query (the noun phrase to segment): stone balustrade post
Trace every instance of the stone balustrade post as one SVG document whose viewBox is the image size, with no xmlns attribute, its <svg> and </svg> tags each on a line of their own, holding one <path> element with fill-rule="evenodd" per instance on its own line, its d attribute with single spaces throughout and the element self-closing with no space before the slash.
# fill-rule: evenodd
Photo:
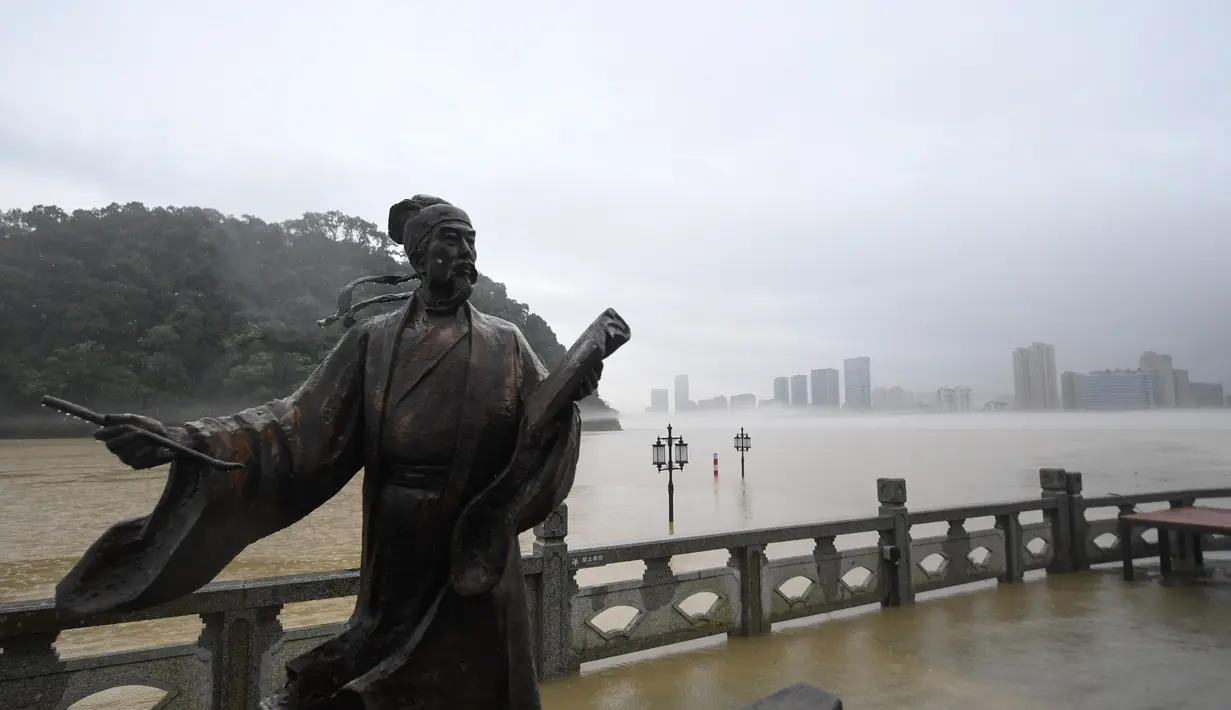
<svg viewBox="0 0 1231 710">
<path fill-rule="evenodd" d="M 54 646 L 58 633 L 46 633 L 36 632 L 25 635 L 0 638 L 0 697 L 4 708 L 52 708 L 60 705 L 69 675 L 63 672 L 65 666 Z"/>
<path fill-rule="evenodd" d="M 911 552 L 910 526 L 907 517 L 907 492 L 905 478 L 877 478 L 878 515 L 893 517 L 893 528 L 880 531 L 881 563 L 880 575 L 885 585 L 882 606 L 898 606 L 913 603 L 914 595 L 912 584 L 913 562 Z"/>
<path fill-rule="evenodd" d="M 1047 573 L 1067 573 L 1073 570 L 1072 553 L 1073 547 L 1072 530 L 1069 513 L 1068 474 L 1064 469 L 1050 468 L 1039 469 L 1042 498 L 1055 500 L 1055 507 L 1044 511 L 1045 521 L 1050 525 L 1052 558 L 1047 567 Z"/>
<path fill-rule="evenodd" d="M 1118 510 L 1118 516 L 1130 515 L 1136 512 L 1136 506 L 1131 503 L 1123 503 L 1117 506 Z M 1133 543 L 1133 538 L 1122 535 L 1123 530 L 1123 526 L 1118 526 L 1118 545 L 1130 545 L 1130 550 Z M 1131 554 L 1136 558 L 1136 550 L 1132 550 Z M 1119 551 L 1122 555 L 1122 550 Z"/>
<path fill-rule="evenodd" d="M 1083 487 L 1082 476 L 1080 472 L 1066 472 L 1065 479 L 1070 533 L 1071 553 L 1071 563 L 1073 571 L 1085 571 L 1090 569 L 1089 548 L 1089 525 L 1086 515 L 1086 508 L 1083 495 Z"/>
<path fill-rule="evenodd" d="M 279 618 L 281 605 L 251 609 L 241 609 L 201 614 L 204 625 L 197 644 L 210 652 L 213 682 L 210 710 L 246 710 L 257 707 L 262 697 L 274 689 L 262 687 L 262 664 L 265 653 L 282 638 L 283 630 Z"/>
<path fill-rule="evenodd" d="M 1002 532 L 1004 547 L 1004 570 L 997 580 L 1001 583 L 1011 584 L 1024 582 L 1025 558 L 1023 534 L 1019 514 L 1014 513 L 995 516 L 995 527 Z"/>
<path fill-rule="evenodd" d="M 1194 564 L 1194 552 L 1190 543 L 1190 535 L 1173 531 L 1166 531 L 1170 538 L 1170 547 L 1173 566 L 1184 568 L 1191 568 Z M 1196 504 L 1195 498 L 1169 500 L 1169 507 L 1173 509 L 1191 507 Z"/>
<path fill-rule="evenodd" d="M 759 544 L 730 548 L 728 566 L 735 569 L 738 577 L 739 593 L 736 627 L 727 635 L 732 636 L 751 636 L 769 633 L 771 629 L 770 614 L 770 605 L 765 598 L 764 577 L 766 562 L 765 545 Z"/>
<path fill-rule="evenodd" d="M 570 565 L 567 541 L 568 525 L 568 507 L 562 502 L 545 520 L 534 528 L 534 554 L 542 559 L 542 573 L 537 598 L 536 661 L 539 680 L 550 680 L 566 676 L 579 671 L 580 667 L 573 650 L 572 617 L 572 604 L 577 589 L 573 570 Z"/>
</svg>

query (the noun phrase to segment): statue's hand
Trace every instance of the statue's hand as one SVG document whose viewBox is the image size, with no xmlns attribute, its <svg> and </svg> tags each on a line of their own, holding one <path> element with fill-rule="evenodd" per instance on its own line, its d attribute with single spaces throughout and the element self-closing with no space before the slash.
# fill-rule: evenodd
<svg viewBox="0 0 1231 710">
<path fill-rule="evenodd" d="M 578 401 L 585 398 L 596 392 L 603 368 L 603 363 L 600 361 L 594 371 L 591 372 L 581 384 L 578 389 Z"/>
<path fill-rule="evenodd" d="M 105 443 L 108 449 L 124 463 L 137 470 L 151 468 L 171 462 L 177 457 L 174 452 L 136 431 L 133 428 L 149 431 L 186 446 L 192 446 L 191 438 L 183 427 L 167 427 L 158 421 L 148 417 L 130 414 L 106 415 L 105 426 L 94 434 L 94 438 Z"/>
</svg>

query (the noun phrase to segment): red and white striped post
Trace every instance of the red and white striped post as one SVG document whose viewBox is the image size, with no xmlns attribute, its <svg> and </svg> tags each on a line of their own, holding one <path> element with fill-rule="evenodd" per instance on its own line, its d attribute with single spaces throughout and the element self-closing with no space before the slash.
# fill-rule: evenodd
<svg viewBox="0 0 1231 710">
<path fill-rule="evenodd" d="M 719 475 L 718 460 L 718 454 L 714 452 L 713 457 L 714 470 L 713 474 L 716 479 Z"/>
</svg>

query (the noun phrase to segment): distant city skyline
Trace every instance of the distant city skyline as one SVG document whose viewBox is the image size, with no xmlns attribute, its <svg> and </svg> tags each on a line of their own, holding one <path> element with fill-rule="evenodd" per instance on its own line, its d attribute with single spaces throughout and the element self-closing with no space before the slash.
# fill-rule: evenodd
<svg viewBox="0 0 1231 710">
<path fill-rule="evenodd" d="M 1067 371 L 1061 375 L 1063 408 L 1067 411 L 1116 411 L 1177 408 L 1220 408 L 1228 406 L 1222 383 L 1191 382 L 1187 368 L 1174 368 L 1172 356 L 1152 351 L 1147 351 L 1140 356 L 1137 369 L 1108 369 L 1082 373 Z"/>
<path fill-rule="evenodd" d="M 1032 411 L 1118 411 L 1135 409 L 1231 407 L 1231 399 L 1222 383 L 1191 381 L 1187 368 L 1175 368 L 1171 356 L 1148 349 L 1138 357 L 1138 369 L 1106 369 L 1080 373 L 1069 370 L 1057 374 L 1055 345 L 1038 341 L 1012 349 L 1013 396 L 987 396 L 980 405 L 972 388 L 966 385 L 944 385 L 928 392 L 910 392 L 898 385 L 882 386 L 873 380 L 869 355 L 843 359 L 842 373 L 835 368 L 811 368 L 807 374 L 778 375 L 770 381 L 770 397 L 761 399 L 756 393 L 718 394 L 694 402 L 689 399 L 689 376 L 683 373 L 675 377 L 677 405 L 674 411 L 736 409 L 779 407 L 845 410 L 962 412 L 1015 410 Z M 663 412 L 664 389 L 651 389 L 650 412 Z"/>
<path fill-rule="evenodd" d="M 1012 369 L 1014 381 L 1014 404 L 1017 409 L 1039 411 L 1060 410 L 1062 405 L 1059 393 L 1055 355 L 1055 346 L 1035 341 L 1029 347 L 1015 347 L 1012 356 Z"/>
</svg>

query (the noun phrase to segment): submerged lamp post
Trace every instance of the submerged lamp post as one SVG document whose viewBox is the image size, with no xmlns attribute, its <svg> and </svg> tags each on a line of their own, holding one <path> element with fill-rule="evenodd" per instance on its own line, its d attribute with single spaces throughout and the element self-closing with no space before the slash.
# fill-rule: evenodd
<svg viewBox="0 0 1231 710">
<path fill-rule="evenodd" d="M 751 447 L 751 438 L 741 426 L 740 432 L 734 436 L 734 448 L 740 452 L 741 456 L 741 479 L 744 478 L 744 455 Z"/>
<path fill-rule="evenodd" d="M 681 470 L 688 462 L 688 446 L 681 436 L 673 436 L 670 423 L 667 428 L 667 437 L 657 437 L 656 442 L 652 445 L 653 463 L 660 472 L 665 469 L 669 473 L 668 488 L 669 512 L 669 523 L 673 524 L 674 518 L 674 508 L 673 499 L 674 495 L 673 472 L 677 469 Z"/>
</svg>

